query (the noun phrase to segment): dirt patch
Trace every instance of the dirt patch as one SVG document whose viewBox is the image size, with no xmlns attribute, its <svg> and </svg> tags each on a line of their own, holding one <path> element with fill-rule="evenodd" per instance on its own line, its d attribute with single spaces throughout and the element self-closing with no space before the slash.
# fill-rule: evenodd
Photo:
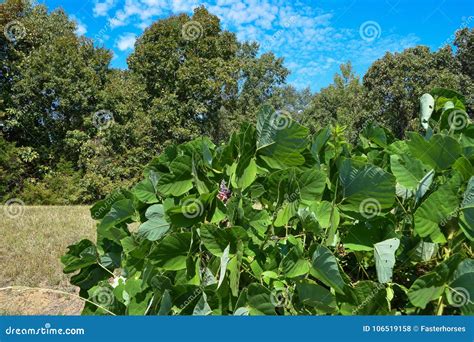
<svg viewBox="0 0 474 342">
<path fill-rule="evenodd" d="M 46 289 L 10 289 L 6 290 L 0 291 L 0 315 L 80 315 L 83 307 L 83 301 L 73 295 L 61 294 L 49 291 Z"/>
</svg>

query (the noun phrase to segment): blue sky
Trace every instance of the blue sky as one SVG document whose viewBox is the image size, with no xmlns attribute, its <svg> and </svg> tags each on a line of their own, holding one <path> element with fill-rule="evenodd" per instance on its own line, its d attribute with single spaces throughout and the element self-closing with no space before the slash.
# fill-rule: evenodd
<svg viewBox="0 0 474 342">
<path fill-rule="evenodd" d="M 91 38 L 114 51 L 113 67 L 126 68 L 126 58 L 132 52 L 135 39 L 155 20 L 180 12 L 191 13 L 194 7 L 204 4 L 213 13 L 219 16 L 224 28 L 236 33 L 241 40 L 254 40 L 260 43 L 263 51 L 272 50 L 278 56 L 285 57 L 285 64 L 292 72 L 287 82 L 299 88 L 310 86 L 314 92 L 331 83 L 334 73 L 338 71 L 341 63 L 351 60 L 357 72 L 362 76 L 373 61 L 383 56 L 386 51 L 394 52 L 420 44 L 429 46 L 434 50 L 453 41 L 453 34 L 458 28 L 474 26 L 474 0 L 372 0 L 312 0 L 293 1 L 273 0 L 75 0 L 38 0 L 52 9 L 62 7 L 78 24 L 77 32 Z"/>
</svg>

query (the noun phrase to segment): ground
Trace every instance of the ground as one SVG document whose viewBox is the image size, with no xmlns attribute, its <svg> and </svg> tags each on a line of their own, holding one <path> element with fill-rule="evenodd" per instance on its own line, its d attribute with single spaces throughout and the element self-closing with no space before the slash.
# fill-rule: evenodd
<svg viewBox="0 0 474 342">
<path fill-rule="evenodd" d="M 82 300 L 77 296 L 77 289 L 68 284 L 68 276 L 63 274 L 60 258 L 67 250 L 67 246 L 85 238 L 95 241 L 95 223 L 90 216 L 89 208 L 84 206 L 51 207 L 47 206 L 26 206 L 21 213 L 14 217 L 7 215 L 6 207 L 0 207 L 0 314 L 27 315 L 39 314 L 48 315 L 71 315 L 80 314 L 83 304 Z"/>
</svg>

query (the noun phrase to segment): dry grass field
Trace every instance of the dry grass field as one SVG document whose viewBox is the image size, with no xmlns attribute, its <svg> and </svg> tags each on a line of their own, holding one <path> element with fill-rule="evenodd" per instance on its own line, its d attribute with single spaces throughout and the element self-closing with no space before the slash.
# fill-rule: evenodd
<svg viewBox="0 0 474 342">
<path fill-rule="evenodd" d="M 95 240 L 95 223 L 90 216 L 89 207 L 83 206 L 27 206 L 22 208 L 22 214 L 14 218 L 7 215 L 3 207 L 0 208 L 0 315 L 11 314 L 79 314 L 82 307 L 82 301 L 74 296 L 76 289 L 68 284 L 68 277 L 62 273 L 62 266 L 60 262 L 60 256 L 64 254 L 68 246 L 84 238 Z M 72 295 L 60 294 L 53 291 L 63 291 Z M 26 289 L 26 287 L 39 289 Z"/>
</svg>

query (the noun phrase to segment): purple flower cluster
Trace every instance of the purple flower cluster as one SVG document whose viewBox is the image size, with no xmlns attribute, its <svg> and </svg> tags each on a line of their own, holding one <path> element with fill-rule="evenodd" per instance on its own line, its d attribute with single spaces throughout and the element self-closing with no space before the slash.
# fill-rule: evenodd
<svg viewBox="0 0 474 342">
<path fill-rule="evenodd" d="M 218 194 L 217 197 L 222 201 L 225 203 L 230 198 L 232 193 L 230 189 L 227 186 L 225 180 L 222 180 L 220 185 L 220 189 Z"/>
</svg>

